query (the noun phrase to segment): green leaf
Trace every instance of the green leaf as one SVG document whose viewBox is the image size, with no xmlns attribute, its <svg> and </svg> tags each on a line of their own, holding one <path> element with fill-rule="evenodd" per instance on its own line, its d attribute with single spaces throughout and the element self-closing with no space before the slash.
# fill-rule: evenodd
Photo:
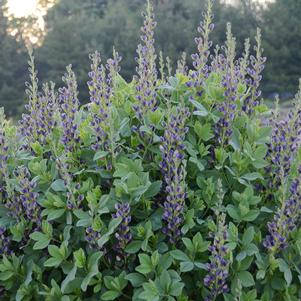
<svg viewBox="0 0 301 301">
<path fill-rule="evenodd" d="M 50 236 L 48 237 L 52 236 L 53 231 L 53 227 L 52 226 L 48 221 L 44 220 L 42 222 L 42 232 L 48 235 Z"/>
<path fill-rule="evenodd" d="M 108 291 L 103 294 L 102 293 L 101 299 L 105 301 L 108 300 L 114 300 L 121 295 L 120 294 L 118 291 L 108 290 L 110 291 Z"/>
<path fill-rule="evenodd" d="M 165 293 L 168 293 L 168 290 L 171 283 L 171 278 L 168 272 L 169 271 L 164 270 L 161 274 L 159 278 L 160 287 L 164 288 Z"/>
<path fill-rule="evenodd" d="M 130 254 L 134 254 L 138 252 L 140 250 L 142 243 L 142 241 L 132 241 L 125 249 L 126 252 Z"/>
<path fill-rule="evenodd" d="M 212 132 L 211 125 L 208 123 L 207 123 L 203 125 L 198 121 L 195 124 L 194 129 L 195 133 L 199 136 L 198 137 L 204 141 L 206 141 L 210 140 L 214 136 Z"/>
<path fill-rule="evenodd" d="M 249 210 L 249 212 L 245 215 L 244 215 L 242 219 L 245 221 L 247 221 L 251 222 L 255 220 L 258 216 L 260 213 L 261 212 L 257 209 L 251 209 L 253 210 Z"/>
<path fill-rule="evenodd" d="M 197 111 L 195 111 L 194 110 L 193 115 L 202 116 L 204 117 L 208 115 L 208 111 L 207 110 L 202 104 L 198 102 L 193 99 L 189 99 L 189 100 L 197 109 Z"/>
<path fill-rule="evenodd" d="M 61 264 L 62 260 L 61 258 L 52 257 L 50 258 L 44 262 L 44 266 L 47 267 L 57 267 Z"/>
<path fill-rule="evenodd" d="M 194 264 L 197 268 L 205 270 L 207 270 L 206 264 L 199 262 L 194 262 Z"/>
<path fill-rule="evenodd" d="M 19 242 L 21 241 L 24 235 L 25 227 L 25 226 L 24 222 L 19 222 L 19 223 L 15 225 L 10 227 L 10 230 L 13 235 L 13 240 Z"/>
<path fill-rule="evenodd" d="M 96 252 L 91 255 L 88 260 L 88 267 L 87 267 L 89 272 L 85 278 L 83 280 L 81 285 L 81 289 L 85 292 L 86 291 L 89 284 L 93 277 L 98 274 L 98 263 L 103 253 L 101 252 Z"/>
<path fill-rule="evenodd" d="M 180 296 L 184 287 L 184 283 L 178 282 L 179 281 L 174 281 L 173 283 L 172 281 L 169 291 L 170 291 L 170 295 L 177 297 Z"/>
<path fill-rule="evenodd" d="M 197 168 L 198 166 L 199 171 L 203 171 L 205 168 L 201 161 L 202 160 L 197 159 L 199 158 L 194 157 L 190 157 L 189 160 L 189 162 L 191 162 L 195 164 L 196 164 Z"/>
<path fill-rule="evenodd" d="M 249 245 L 245 247 L 245 250 L 248 256 L 251 256 L 257 254 L 259 252 L 258 248 L 254 243 L 250 243 Z"/>
<path fill-rule="evenodd" d="M 80 249 L 74 252 L 75 265 L 79 268 L 84 268 L 86 263 L 86 259 L 84 250 L 81 247 Z"/>
<path fill-rule="evenodd" d="M 61 259 L 63 258 L 61 252 L 60 253 L 60 248 L 54 245 L 49 245 L 48 247 L 48 251 L 51 256 L 57 258 Z"/>
<path fill-rule="evenodd" d="M 94 276 L 96 276 L 98 274 L 98 270 L 92 270 L 94 271 L 90 271 L 83 280 L 81 284 L 81 287 L 82 291 L 86 292 L 88 285 L 89 287 L 90 282 Z"/>
<path fill-rule="evenodd" d="M 122 220 L 121 218 L 115 218 L 111 220 L 108 227 L 109 232 L 112 234 L 117 227 L 118 227 Z"/>
<path fill-rule="evenodd" d="M 155 125 L 158 125 L 162 119 L 163 115 L 164 115 L 162 111 L 159 109 L 155 110 L 154 112 L 150 111 L 149 111 L 147 115 L 151 123 Z"/>
<path fill-rule="evenodd" d="M 272 127 L 261 127 L 260 129 L 259 127 L 259 132 L 257 138 L 257 142 L 260 143 L 267 143 L 269 140 L 270 134 L 272 130 Z"/>
<path fill-rule="evenodd" d="M 236 260 L 240 262 L 241 261 L 245 259 L 247 255 L 248 254 L 244 251 L 239 252 L 236 256 Z"/>
<path fill-rule="evenodd" d="M 233 148 L 235 150 L 239 150 L 241 146 L 240 143 L 240 133 L 238 129 L 236 128 L 234 128 L 233 131 L 231 138 L 229 142 L 229 143 Z"/>
<path fill-rule="evenodd" d="M 193 252 L 194 252 L 194 248 L 195 248 L 193 243 L 192 242 L 189 238 L 183 237 L 182 240 L 184 244 L 188 251 Z"/>
<path fill-rule="evenodd" d="M 290 269 L 286 269 L 284 272 L 284 278 L 288 286 L 290 286 L 290 285 L 292 282 L 293 278 L 292 271 Z"/>
<path fill-rule="evenodd" d="M 238 209 L 232 205 L 228 205 L 226 208 L 227 212 L 231 218 L 236 219 L 234 220 L 240 221 L 241 219 Z"/>
<path fill-rule="evenodd" d="M 76 226 L 81 227 L 86 227 L 90 226 L 92 221 L 92 217 L 90 216 L 89 212 L 86 212 L 80 209 L 77 209 L 72 212 L 76 215 L 75 216 L 80 220 L 78 222 L 77 220 Z"/>
<path fill-rule="evenodd" d="M 253 256 L 249 256 L 245 258 L 240 262 L 239 269 L 241 271 L 243 271 L 249 269 L 249 268 L 251 265 L 253 261 Z"/>
<path fill-rule="evenodd" d="M 142 274 L 146 274 L 145 275 L 153 271 L 153 267 L 151 259 L 148 255 L 144 254 L 139 254 L 138 257 L 139 257 L 140 265 L 136 267 L 136 271 L 137 271 Z"/>
<path fill-rule="evenodd" d="M 94 161 L 105 158 L 109 153 L 110 152 L 104 151 L 97 151 L 94 156 L 93 158 L 93 162 Z"/>
<path fill-rule="evenodd" d="M 247 271 L 243 271 L 239 272 L 237 276 L 239 280 L 240 280 L 243 287 L 250 287 L 256 284 L 255 283 L 255 282 L 251 273 Z"/>
<path fill-rule="evenodd" d="M 206 241 L 204 241 L 200 232 L 198 232 L 193 238 L 192 243 L 193 241 L 194 248 L 196 252 L 200 252 L 201 253 L 207 251 L 210 244 L 210 242 Z"/>
<path fill-rule="evenodd" d="M 106 276 L 104 277 L 104 281 L 105 287 L 109 290 L 116 290 L 116 287 L 114 285 L 114 277 L 112 276 Z"/>
<path fill-rule="evenodd" d="M 171 251 L 170 253 L 173 258 L 180 261 L 184 261 L 188 262 L 192 261 L 190 259 L 183 251 L 179 250 L 173 250 L 175 251 Z"/>
<path fill-rule="evenodd" d="M 6 270 L 8 271 L 4 271 L 0 273 L 0 280 L 5 281 L 6 281 L 11 278 L 16 274 L 12 271 Z"/>
<path fill-rule="evenodd" d="M 126 280 L 130 281 L 130 283 L 131 283 L 133 287 L 140 287 L 145 281 L 146 280 L 145 277 L 138 273 L 130 273 L 131 274 L 127 274 L 125 277 Z"/>
<path fill-rule="evenodd" d="M 62 293 L 65 293 L 65 289 L 68 284 L 75 279 L 76 271 L 77 271 L 77 267 L 75 265 L 70 271 L 66 277 L 63 281 L 61 285 L 61 289 Z"/>
<path fill-rule="evenodd" d="M 153 267 L 156 267 L 158 265 L 160 256 L 158 250 L 156 250 L 156 251 L 152 253 L 151 258 L 151 263 Z"/>
<path fill-rule="evenodd" d="M 36 155 L 41 156 L 43 153 L 43 148 L 38 141 L 35 142 L 30 144 L 31 147 Z"/>
<path fill-rule="evenodd" d="M 183 226 L 181 230 L 182 233 L 185 234 L 191 229 L 195 226 L 194 215 L 195 214 L 195 210 L 193 209 L 187 210 L 184 216 L 184 219 L 185 221 Z"/>
<path fill-rule="evenodd" d="M 98 240 L 98 245 L 100 248 L 108 241 L 109 241 L 110 236 L 113 233 L 120 223 L 122 219 L 120 217 L 111 220 L 108 227 L 108 231 Z"/>
<path fill-rule="evenodd" d="M 251 243 L 254 237 L 255 233 L 254 227 L 249 227 L 244 233 L 242 240 L 242 243 L 243 245 L 247 245 Z"/>
<path fill-rule="evenodd" d="M 261 280 L 265 278 L 266 272 L 265 270 L 258 270 L 258 272 L 256 274 L 256 278 L 257 280 Z"/>
<path fill-rule="evenodd" d="M 284 277 L 286 281 L 288 286 L 290 286 L 290 285 L 292 281 L 292 274 L 291 270 L 286 262 L 281 258 L 279 258 L 278 261 L 279 270 L 284 273 Z"/>
<path fill-rule="evenodd" d="M 162 181 L 156 181 L 152 183 L 151 184 L 148 188 L 144 194 L 144 197 L 147 199 L 149 199 L 157 195 L 160 191 L 162 185 Z"/>
<path fill-rule="evenodd" d="M 262 179 L 262 180 L 264 179 L 261 174 L 258 173 L 258 172 L 254 172 L 252 173 L 248 173 L 240 177 L 242 178 L 249 181 L 253 181 L 257 179 Z"/>
<path fill-rule="evenodd" d="M 110 290 L 117 291 L 118 291 L 120 294 L 125 287 L 126 287 L 128 282 L 127 281 L 125 278 L 125 272 L 122 272 L 118 277 L 106 276 L 104 277 L 104 281 L 106 288 Z"/>
<path fill-rule="evenodd" d="M 286 282 L 280 275 L 276 275 L 274 274 L 272 278 L 270 284 L 271 282 L 271 286 L 274 290 L 279 291 L 284 291 L 287 286 Z"/>
<path fill-rule="evenodd" d="M 59 192 L 64 192 L 66 191 L 66 187 L 63 180 L 62 179 L 58 179 L 54 181 L 51 185 L 51 187 L 54 191 Z"/>
<path fill-rule="evenodd" d="M 32 260 L 30 260 L 26 265 L 27 269 L 26 280 L 25 278 L 24 285 L 27 286 L 31 283 L 32 279 L 32 275 L 34 266 L 34 264 Z"/>
<path fill-rule="evenodd" d="M 64 214 L 66 210 L 64 209 L 47 209 L 43 211 L 47 212 L 47 221 L 49 221 L 54 220 L 59 218 Z"/>
<path fill-rule="evenodd" d="M 158 301 L 160 300 L 160 296 L 157 288 L 155 284 L 152 280 L 148 280 L 150 281 L 148 283 L 144 283 L 143 286 L 144 291 L 139 295 L 139 299 L 140 298 L 147 301 Z"/>
<path fill-rule="evenodd" d="M 159 260 L 158 266 L 158 270 L 162 271 L 163 270 L 167 270 L 172 264 L 173 260 L 169 253 L 166 253 L 162 255 L 161 256 Z"/>
<path fill-rule="evenodd" d="M 47 200 L 46 201 L 46 206 L 43 206 L 47 208 L 49 207 L 64 208 L 66 207 L 66 206 L 65 202 L 57 195 L 54 194 L 48 191 L 45 195 Z"/>
<path fill-rule="evenodd" d="M 30 238 L 36 241 L 36 242 L 33 247 L 34 250 L 37 250 L 46 248 L 50 242 L 50 238 L 48 237 L 49 236 L 40 232 L 35 232 L 30 235 Z"/>
<path fill-rule="evenodd" d="M 180 263 L 180 271 L 184 273 L 189 271 L 193 270 L 194 266 L 194 263 L 190 261 L 184 261 Z"/>
<path fill-rule="evenodd" d="M 229 224 L 229 236 L 230 240 L 236 242 L 238 239 L 238 230 L 236 226 L 231 222 Z"/>
</svg>

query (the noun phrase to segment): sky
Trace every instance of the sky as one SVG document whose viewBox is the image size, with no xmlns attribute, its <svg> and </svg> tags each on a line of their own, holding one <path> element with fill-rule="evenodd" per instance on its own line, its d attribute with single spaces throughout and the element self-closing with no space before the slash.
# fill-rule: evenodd
<svg viewBox="0 0 301 301">
<path fill-rule="evenodd" d="M 37 0 L 10 0 L 8 1 L 9 11 L 12 13 L 17 17 L 21 17 L 26 16 L 33 14 L 35 15 L 39 13 L 37 7 Z"/>
</svg>

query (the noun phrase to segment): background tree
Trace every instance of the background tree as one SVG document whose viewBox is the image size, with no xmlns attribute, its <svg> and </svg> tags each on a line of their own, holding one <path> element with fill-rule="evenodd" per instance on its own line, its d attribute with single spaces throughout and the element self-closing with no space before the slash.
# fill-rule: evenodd
<svg viewBox="0 0 301 301">
<path fill-rule="evenodd" d="M 264 24 L 263 28 L 264 40 L 264 46 L 268 60 L 266 68 L 264 86 L 264 90 L 267 95 L 275 92 L 280 93 L 282 97 L 289 97 L 297 91 L 298 80 L 301 76 L 301 0 L 277 0 L 273 3 L 270 3 L 268 7 L 264 12 L 263 20 Z"/>
<path fill-rule="evenodd" d="M 26 50 L 23 41 L 17 41 L 13 36 L 9 34 L 9 21 L 7 15 L 7 10 L 6 1 L 2 0 L 0 8 L 0 105 L 5 107 L 6 113 L 9 116 L 14 115 L 18 113 L 18 109 L 23 102 L 24 96 L 24 80 L 27 68 L 26 65 Z M 19 80 L 23 77 L 23 81 Z"/>
</svg>

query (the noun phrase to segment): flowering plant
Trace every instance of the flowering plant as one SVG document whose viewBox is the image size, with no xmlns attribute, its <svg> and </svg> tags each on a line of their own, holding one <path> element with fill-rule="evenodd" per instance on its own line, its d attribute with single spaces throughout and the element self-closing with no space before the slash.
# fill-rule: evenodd
<svg viewBox="0 0 301 301">
<path fill-rule="evenodd" d="M 17 126 L 6 121 L 2 109 L 0 116 L 0 300 L 92 301 L 101 300 L 171 301 L 206 300 L 246 301 L 301 300 L 301 227 L 300 145 L 301 91 L 296 96 L 296 109 L 281 120 L 276 111 L 272 113 L 261 101 L 260 82 L 265 60 L 262 54 L 260 30 L 256 34 L 254 53 L 247 39 L 244 53 L 240 57 L 235 50 L 235 39 L 228 24 L 225 46 L 213 48 L 209 35 L 214 29 L 211 2 L 208 0 L 208 9 L 198 29 L 199 35 L 196 39 L 197 51 L 192 57 L 193 67 L 189 69 L 182 54 L 172 77 L 170 61 L 165 64 L 161 54 L 158 69 L 154 37 L 156 24 L 152 5 L 148 1 L 142 29 L 141 43 L 137 49 L 137 73 L 129 84 L 119 75 L 121 56 L 114 50 L 112 58 L 104 64 L 98 51 L 91 55 L 91 68 L 87 85 L 90 93 L 90 104 L 80 106 L 75 73 L 69 65 L 63 79 L 65 85 L 57 90 L 53 83 L 44 85 L 40 92 L 32 54 L 30 58 L 30 81 L 27 85 L 28 103 L 26 112 Z"/>
</svg>

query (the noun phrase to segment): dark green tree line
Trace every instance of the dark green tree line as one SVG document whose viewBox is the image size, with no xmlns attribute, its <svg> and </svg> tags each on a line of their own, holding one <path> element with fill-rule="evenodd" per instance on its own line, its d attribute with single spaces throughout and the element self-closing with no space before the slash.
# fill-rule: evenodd
<svg viewBox="0 0 301 301">
<path fill-rule="evenodd" d="M 2 0 L 1 2 L 0 17 L 0 105 L 5 107 L 7 115 L 13 115 L 17 114 L 18 110 L 24 99 L 24 79 L 22 82 L 21 77 L 25 78 L 27 67 L 26 63 L 27 59 L 26 50 L 23 42 L 19 42 L 12 36 L 8 32 L 9 24 L 5 8 L 6 1 Z"/>
<path fill-rule="evenodd" d="M 286 96 L 285 94 L 290 97 L 290 94 L 294 94 L 298 85 L 298 80 L 301 76 L 301 1 L 297 0 L 278 0 L 274 3 L 271 3 L 263 15 L 263 23 L 264 45 L 268 58 L 268 62 L 266 67 L 264 87 L 267 93 L 271 93 L 276 92 Z"/>
</svg>

